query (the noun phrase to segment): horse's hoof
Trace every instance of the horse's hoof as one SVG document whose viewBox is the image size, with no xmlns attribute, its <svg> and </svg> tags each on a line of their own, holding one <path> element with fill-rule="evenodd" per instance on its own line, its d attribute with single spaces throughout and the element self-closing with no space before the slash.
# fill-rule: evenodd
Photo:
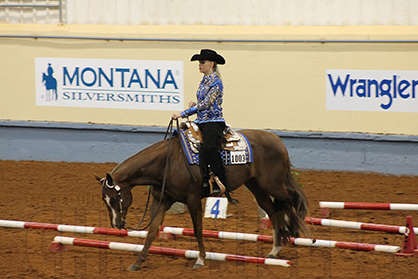
<svg viewBox="0 0 418 279">
<path fill-rule="evenodd" d="M 270 254 L 266 256 L 266 258 L 275 259 L 277 258 L 273 255 Z"/>
<path fill-rule="evenodd" d="M 141 268 L 133 264 L 126 270 L 133 271 L 139 271 L 140 269 Z"/>
<path fill-rule="evenodd" d="M 199 268 L 204 266 L 204 264 L 201 264 L 195 263 L 193 267 L 194 268 Z"/>
<path fill-rule="evenodd" d="M 204 257 L 198 257 L 193 267 L 193 268 L 197 268 L 205 266 L 204 265 Z"/>
</svg>

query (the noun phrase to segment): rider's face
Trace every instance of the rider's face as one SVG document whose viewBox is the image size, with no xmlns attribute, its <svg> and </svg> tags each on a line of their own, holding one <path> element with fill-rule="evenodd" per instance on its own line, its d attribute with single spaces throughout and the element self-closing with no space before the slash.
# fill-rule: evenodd
<svg viewBox="0 0 418 279">
<path fill-rule="evenodd" d="M 204 74 L 207 75 L 211 74 L 213 72 L 213 68 L 214 62 L 207 60 L 200 60 L 199 63 L 199 71 Z"/>
</svg>

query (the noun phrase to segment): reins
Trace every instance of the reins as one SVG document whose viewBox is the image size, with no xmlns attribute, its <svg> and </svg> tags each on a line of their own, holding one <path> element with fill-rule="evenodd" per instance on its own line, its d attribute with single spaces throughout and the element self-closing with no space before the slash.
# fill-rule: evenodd
<svg viewBox="0 0 418 279">
<path fill-rule="evenodd" d="M 171 148 L 171 144 L 173 129 L 173 119 L 171 119 L 167 128 L 164 138 L 164 140 L 168 138 L 167 137 L 169 134 L 168 143 L 166 161 L 163 179 L 162 187 L 159 202 L 155 212 L 152 217 L 148 225 L 143 228 L 142 228 L 138 230 L 143 230 L 147 229 L 155 218 L 157 214 L 161 204 L 163 197 L 165 189 L 166 184 L 167 172 L 169 165 L 169 157 Z M 151 194 L 151 190 L 149 190 L 146 205 L 145 210 L 141 219 L 137 226 L 134 228 L 128 227 L 128 229 L 137 230 L 137 228 L 141 225 L 145 218 L 148 208 Z M 192 171 L 190 166 L 187 162 L 187 157 L 186 160 L 186 165 L 190 174 L 194 181 L 197 181 Z M 176 118 L 177 133 L 180 133 L 179 121 Z M 180 146 L 182 147 L 183 155 L 186 156 L 185 149 L 184 151 L 184 147 L 181 143 Z"/>
<path fill-rule="evenodd" d="M 167 151 L 166 162 L 164 173 L 163 180 L 160 197 L 158 205 L 148 225 L 143 228 L 142 228 L 138 230 L 143 230 L 147 229 L 155 218 L 158 212 L 158 210 L 161 205 L 165 189 L 166 183 L 167 172 L 169 163 L 170 151 L 172 135 L 173 125 L 173 119 L 171 119 L 167 128 L 165 135 L 164 140 L 166 139 L 168 134 L 169 134 Z M 149 204 L 151 192 L 149 188 L 148 196 L 144 213 L 141 220 L 135 228 L 132 228 L 128 227 L 128 229 L 137 230 L 137 228 L 141 225 L 145 218 Z M 178 121 L 176 118 L 177 124 L 177 130 L 179 126 Z"/>
</svg>

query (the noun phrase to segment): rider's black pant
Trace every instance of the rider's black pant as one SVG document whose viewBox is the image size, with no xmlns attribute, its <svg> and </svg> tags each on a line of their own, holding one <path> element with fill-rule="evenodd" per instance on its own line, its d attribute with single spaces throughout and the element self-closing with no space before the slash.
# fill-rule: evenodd
<svg viewBox="0 0 418 279">
<path fill-rule="evenodd" d="M 203 139 L 203 143 L 200 148 L 199 163 L 203 179 L 203 182 L 208 182 L 209 178 L 209 171 L 208 166 L 210 166 L 210 170 L 214 173 L 215 176 L 218 176 L 222 183 L 226 186 L 227 182 L 224 165 L 219 151 L 224 140 L 223 132 L 225 128 L 225 122 L 207 122 L 209 123 L 198 124 L 200 130 L 201 130 Z"/>
</svg>

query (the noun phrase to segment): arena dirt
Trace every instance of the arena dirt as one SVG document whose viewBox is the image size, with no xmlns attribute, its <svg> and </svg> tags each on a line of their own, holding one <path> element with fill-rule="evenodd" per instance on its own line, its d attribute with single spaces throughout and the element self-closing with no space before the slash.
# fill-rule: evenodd
<svg viewBox="0 0 418 279">
<path fill-rule="evenodd" d="M 278 257 L 290 260 L 292 264 L 290 268 L 243 263 L 206 261 L 206 266 L 198 269 L 193 269 L 194 260 L 170 256 L 150 255 L 139 272 L 129 272 L 125 269 L 135 261 L 136 254 L 128 252 L 82 247 L 73 247 L 68 251 L 59 253 L 50 251 L 50 243 L 54 236 L 61 235 L 100 240 L 127 242 L 143 244 L 143 239 L 127 238 L 112 236 L 73 234 L 47 230 L 12 229 L 0 228 L 0 278 L 140 278 L 350 278 L 414 278 L 418 269 L 418 258 L 398 256 L 389 253 L 356 251 L 351 250 L 294 246 L 290 245 L 283 248 Z M 100 197 L 100 186 L 94 178 L 93 172 L 101 176 L 113 169 L 116 164 L 66 163 L 23 161 L 0 161 L 0 181 L 1 185 L 0 208 L 0 219 L 101 227 L 109 227 L 107 211 Z M 400 177 L 367 173 L 299 171 L 298 180 L 303 186 L 309 200 L 310 216 L 321 218 L 320 201 L 374 202 L 397 203 L 418 203 L 418 177 Z M 235 196 L 241 203 L 237 206 L 229 205 L 228 212 L 232 216 L 224 220 L 216 219 L 204 219 L 204 229 L 261 234 L 271 234 L 271 230 L 261 230 L 256 202 L 245 186 L 235 191 Z M 350 229 L 310 226 L 314 238 L 321 239 L 393 245 L 401 246 L 404 239 L 402 235 Z M 335 219 L 396 225 L 405 225 L 407 215 L 412 217 L 418 227 L 418 212 L 341 210 L 330 210 L 330 218 Z M 269 252 L 271 244 L 215 239 L 204 239 L 207 251 L 262 257 Z M 137 187 L 133 190 L 134 202 L 128 215 L 128 222 L 134 226 L 142 214 L 147 195 L 147 187 Z M 185 236 L 170 240 L 157 239 L 152 245 L 197 250 L 195 239 Z M 191 221 L 187 212 L 180 215 L 167 215 L 163 225 L 191 228 Z"/>
</svg>

